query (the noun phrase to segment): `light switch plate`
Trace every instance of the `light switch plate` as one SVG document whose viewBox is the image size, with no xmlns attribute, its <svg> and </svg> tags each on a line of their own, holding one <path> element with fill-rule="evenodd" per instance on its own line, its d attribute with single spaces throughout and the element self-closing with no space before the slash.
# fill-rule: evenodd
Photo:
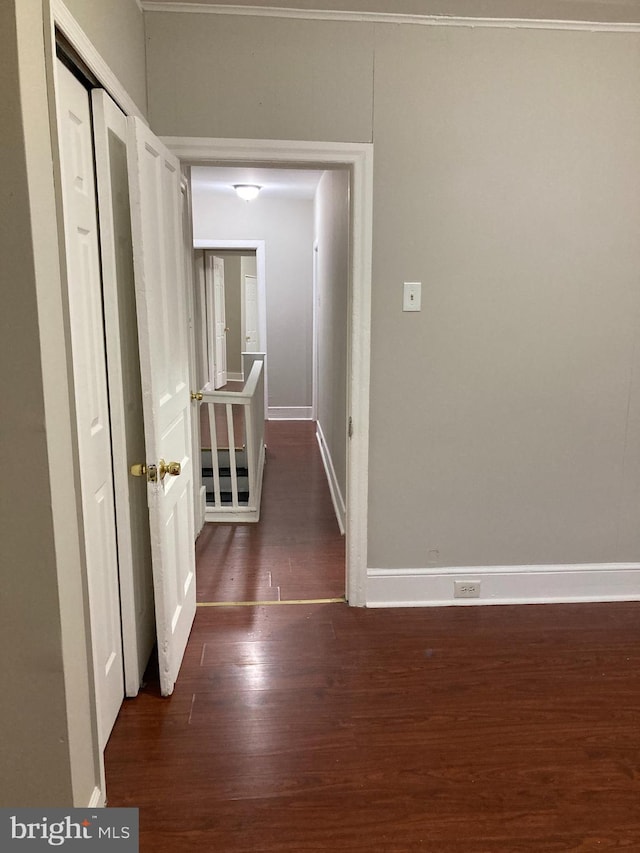
<svg viewBox="0 0 640 853">
<path fill-rule="evenodd" d="M 421 311 L 421 282 L 404 282 L 403 303 L 403 311 Z"/>
</svg>

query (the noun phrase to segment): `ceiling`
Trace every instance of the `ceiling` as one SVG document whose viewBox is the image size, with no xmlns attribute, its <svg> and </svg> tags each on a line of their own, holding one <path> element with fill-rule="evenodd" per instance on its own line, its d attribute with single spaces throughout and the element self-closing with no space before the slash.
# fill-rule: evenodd
<svg viewBox="0 0 640 853">
<path fill-rule="evenodd" d="M 238 167 L 224 167 L 194 166 L 191 171 L 192 185 L 196 190 L 207 190 L 224 194 L 235 195 L 234 184 L 256 184 L 262 187 L 260 197 L 313 200 L 323 170 L 281 169 Z"/>
</svg>

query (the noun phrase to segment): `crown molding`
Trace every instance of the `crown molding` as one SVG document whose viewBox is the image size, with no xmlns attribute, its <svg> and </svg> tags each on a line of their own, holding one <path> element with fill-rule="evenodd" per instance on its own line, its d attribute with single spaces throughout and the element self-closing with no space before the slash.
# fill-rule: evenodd
<svg viewBox="0 0 640 853">
<path fill-rule="evenodd" d="M 144 12 L 186 13 L 300 19 L 319 21 L 348 22 L 385 24 L 404 24 L 428 26 L 523 29 L 566 30 L 595 32 L 640 33 L 640 22 L 634 23 L 541 19 L 463 17 L 369 12 L 365 13 L 331 10 L 308 10 L 277 7 L 259 7 L 247 5 L 215 5 L 199 2 L 159 2 L 155 0 L 140 0 Z"/>
</svg>

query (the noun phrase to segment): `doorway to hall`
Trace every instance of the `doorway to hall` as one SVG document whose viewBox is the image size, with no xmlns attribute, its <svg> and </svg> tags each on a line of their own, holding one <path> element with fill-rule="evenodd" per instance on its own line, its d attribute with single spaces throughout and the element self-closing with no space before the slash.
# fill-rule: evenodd
<svg viewBox="0 0 640 853">
<path fill-rule="evenodd" d="M 345 514 L 348 425 L 347 411 L 350 260 L 349 249 L 349 170 L 242 169 L 199 166 L 191 170 L 194 237 L 200 294 L 194 301 L 206 310 L 216 302 L 206 294 L 206 269 L 223 268 L 227 306 L 226 335 L 226 372 L 215 368 L 221 352 L 212 335 L 201 334 L 195 353 L 200 353 L 200 380 L 225 392 L 241 389 L 244 377 L 233 366 L 243 348 L 243 324 L 234 320 L 243 314 L 237 289 L 237 269 L 250 245 L 260 246 L 263 255 L 255 270 L 262 299 L 259 308 L 259 350 L 265 352 L 266 462 L 259 523 L 228 523 L 223 519 L 204 525 L 196 546 L 199 603 L 343 599 L 345 594 Z M 249 203 L 236 197 L 233 185 L 255 183 L 261 187 L 258 199 Z M 208 433 L 206 405 L 201 406 L 201 445 L 209 467 L 214 455 L 206 446 Z M 205 317 L 204 327 L 215 328 L 215 317 Z M 202 317 L 194 317 L 194 329 L 203 328 Z M 221 374 L 228 380 L 219 387 Z M 236 442 L 238 459 L 243 452 Z"/>
</svg>

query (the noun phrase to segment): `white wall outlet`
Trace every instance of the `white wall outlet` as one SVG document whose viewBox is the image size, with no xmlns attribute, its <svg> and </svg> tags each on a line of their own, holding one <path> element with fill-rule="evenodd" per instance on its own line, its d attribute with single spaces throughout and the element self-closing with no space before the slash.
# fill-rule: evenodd
<svg viewBox="0 0 640 853">
<path fill-rule="evenodd" d="M 404 282 L 403 301 L 403 311 L 421 311 L 421 282 Z"/>
<path fill-rule="evenodd" d="M 454 581 L 454 598 L 479 598 L 481 591 L 481 580 L 461 580 L 459 581 Z"/>
</svg>

